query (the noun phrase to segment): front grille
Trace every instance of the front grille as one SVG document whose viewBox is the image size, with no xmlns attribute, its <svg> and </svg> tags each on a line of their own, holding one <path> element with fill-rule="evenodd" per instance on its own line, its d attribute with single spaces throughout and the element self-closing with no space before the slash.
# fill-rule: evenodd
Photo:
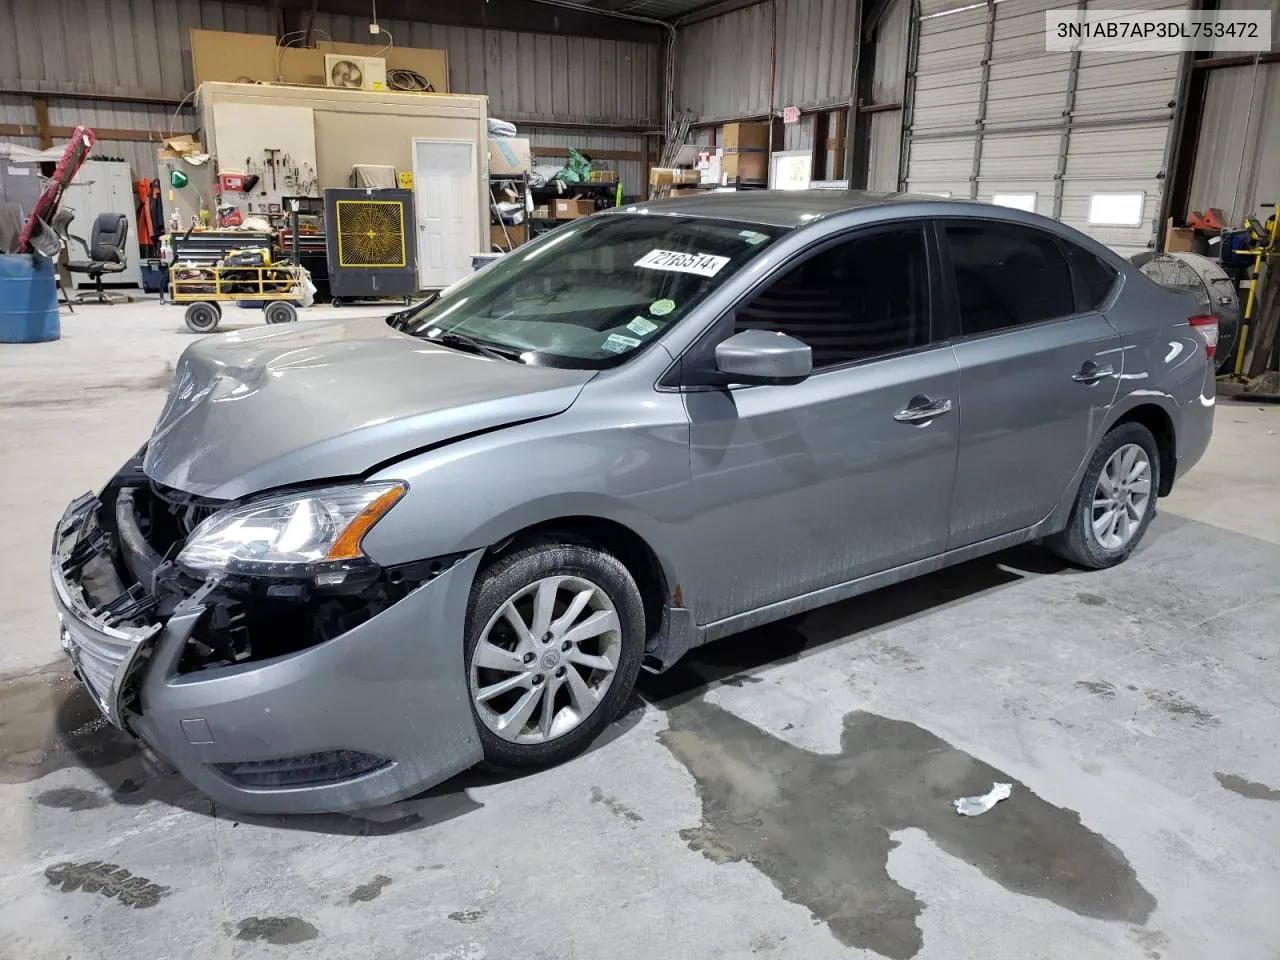
<svg viewBox="0 0 1280 960">
<path fill-rule="evenodd" d="M 373 755 L 351 750 L 333 750 L 262 761 L 248 761 L 236 763 L 218 763 L 212 765 L 223 777 L 237 785 L 248 788 L 287 788 L 333 784 L 359 777 L 390 765 L 390 760 Z"/>
<path fill-rule="evenodd" d="M 100 707 L 108 713 L 112 713 L 112 686 L 126 661 L 130 658 L 138 643 L 131 639 L 117 638 L 98 633 L 75 636 L 64 626 L 62 630 L 62 641 L 64 648 L 70 654 L 88 690 Z"/>
</svg>

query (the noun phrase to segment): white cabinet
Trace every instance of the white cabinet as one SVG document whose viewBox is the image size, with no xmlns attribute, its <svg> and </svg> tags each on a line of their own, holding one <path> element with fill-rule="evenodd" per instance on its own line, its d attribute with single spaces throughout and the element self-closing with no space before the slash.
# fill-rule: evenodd
<svg viewBox="0 0 1280 960">
<path fill-rule="evenodd" d="M 104 273 L 104 286 L 141 285 L 140 260 L 136 218 L 137 196 L 133 186 L 130 166 L 127 162 L 89 160 L 84 163 L 64 192 L 60 207 L 74 209 L 75 215 L 68 232 L 82 238 L 91 249 L 93 224 L 101 213 L 124 214 L 129 226 L 126 244 L 126 269 L 121 273 Z M 94 284 L 86 274 L 76 273 L 70 276 L 76 289 L 92 288 Z M 72 240 L 67 254 L 71 261 L 88 259 L 84 249 Z"/>
</svg>

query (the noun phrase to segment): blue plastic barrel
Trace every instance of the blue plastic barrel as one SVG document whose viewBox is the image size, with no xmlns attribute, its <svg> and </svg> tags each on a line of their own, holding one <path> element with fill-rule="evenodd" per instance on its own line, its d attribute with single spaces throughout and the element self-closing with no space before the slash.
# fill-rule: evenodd
<svg viewBox="0 0 1280 960">
<path fill-rule="evenodd" d="M 0 343 L 26 343 L 56 340 L 61 336 L 54 268 L 52 262 L 46 259 L 23 254 L 0 256 Z"/>
</svg>

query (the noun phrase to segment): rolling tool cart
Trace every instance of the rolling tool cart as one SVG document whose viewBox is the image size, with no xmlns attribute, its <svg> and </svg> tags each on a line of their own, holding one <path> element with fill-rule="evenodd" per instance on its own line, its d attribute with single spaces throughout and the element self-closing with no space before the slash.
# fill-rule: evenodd
<svg viewBox="0 0 1280 960">
<path fill-rule="evenodd" d="M 222 302 L 251 302 L 261 304 L 268 325 L 297 321 L 296 301 L 302 300 L 305 281 L 305 269 L 293 264 L 271 265 L 269 257 L 259 256 L 260 251 L 248 251 L 230 255 L 216 266 L 175 265 L 171 270 L 170 283 L 172 302 L 188 304 L 184 316 L 187 327 L 194 333 L 207 334 L 216 330 L 222 315 Z"/>
</svg>

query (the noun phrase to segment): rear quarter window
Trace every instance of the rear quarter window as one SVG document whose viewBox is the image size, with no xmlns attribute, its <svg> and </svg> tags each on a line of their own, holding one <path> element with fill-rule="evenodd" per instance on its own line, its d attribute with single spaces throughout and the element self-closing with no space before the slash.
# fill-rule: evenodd
<svg viewBox="0 0 1280 960">
<path fill-rule="evenodd" d="M 1077 283 L 1084 300 L 1081 305 L 1083 309 L 1096 310 L 1109 296 L 1117 280 L 1118 271 L 1093 254 L 1067 241 L 1062 241 L 1069 262 L 1076 277 Z"/>
</svg>

